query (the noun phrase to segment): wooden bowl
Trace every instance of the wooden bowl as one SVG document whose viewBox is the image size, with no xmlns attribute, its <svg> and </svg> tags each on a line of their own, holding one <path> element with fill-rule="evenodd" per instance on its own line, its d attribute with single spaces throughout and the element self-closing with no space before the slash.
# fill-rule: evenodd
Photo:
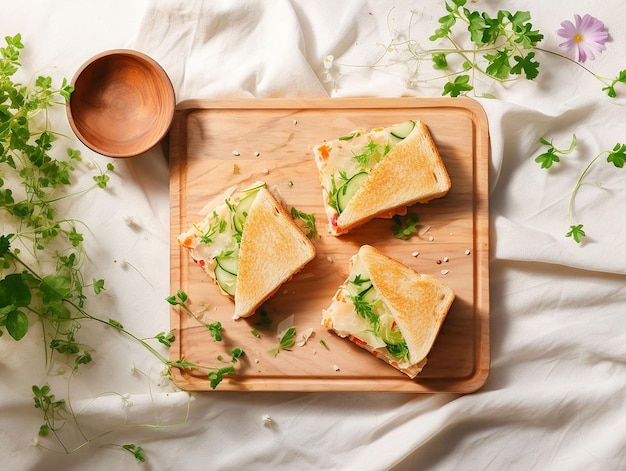
<svg viewBox="0 0 626 471">
<path fill-rule="evenodd" d="M 74 90 L 66 107 L 69 123 L 77 137 L 89 148 L 101 154 L 112 157 L 129 157 L 138 155 L 150 149 L 163 139 L 170 127 L 175 109 L 175 93 L 171 82 L 166 73 L 156 61 L 144 54 L 131 50 L 118 49 L 101 53 L 91 58 L 78 70 L 73 79 Z"/>
</svg>

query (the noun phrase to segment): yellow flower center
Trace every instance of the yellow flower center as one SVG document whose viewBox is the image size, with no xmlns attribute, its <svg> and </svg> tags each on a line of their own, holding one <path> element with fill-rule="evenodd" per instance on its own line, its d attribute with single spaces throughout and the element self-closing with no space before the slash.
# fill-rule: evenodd
<svg viewBox="0 0 626 471">
<path fill-rule="evenodd" d="M 580 33 L 576 33 L 574 37 L 574 41 L 577 43 L 578 43 L 582 42 L 583 38 L 581 34 Z"/>
</svg>

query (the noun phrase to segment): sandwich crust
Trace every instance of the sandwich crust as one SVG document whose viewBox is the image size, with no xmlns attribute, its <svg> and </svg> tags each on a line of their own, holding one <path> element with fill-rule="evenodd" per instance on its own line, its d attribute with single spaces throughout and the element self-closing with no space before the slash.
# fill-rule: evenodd
<svg viewBox="0 0 626 471">
<path fill-rule="evenodd" d="M 340 233 L 344 233 L 374 218 L 391 213 L 395 210 L 418 202 L 423 203 L 444 196 L 451 187 L 450 179 L 442 159 L 426 125 L 422 121 L 417 121 L 414 128 L 409 135 L 395 146 L 371 171 L 368 177 L 338 217 L 337 222 Z"/>
<path fill-rule="evenodd" d="M 454 291 L 444 282 L 432 276 L 418 273 L 409 267 L 394 259 L 384 254 L 372 246 L 364 245 L 359 249 L 359 256 L 369 271 L 372 283 L 391 311 L 398 326 L 409 348 L 411 362 L 415 364 L 425 359 L 433 345 L 445 318 L 455 297 Z"/>
<path fill-rule="evenodd" d="M 347 338 L 413 379 L 423 368 L 445 318 L 455 298 L 455 293 L 447 284 L 429 275 L 419 274 L 411 268 L 388 256 L 371 246 L 365 244 L 351 260 L 351 273 L 348 279 L 353 276 L 353 267 L 357 266 L 357 272 L 371 282 L 379 298 L 393 317 L 393 321 L 401 333 L 409 353 L 408 358 L 399 360 L 389 351 L 385 341 L 373 334 L 366 321 L 359 316 L 347 290 L 348 280 L 336 292 L 330 307 L 322 312 L 322 325 L 342 337 Z"/>
<path fill-rule="evenodd" d="M 234 298 L 235 302 L 234 318 L 247 317 L 253 314 L 260 305 L 275 293 L 277 289 L 315 257 L 315 247 L 304 233 L 297 227 L 292 218 L 266 187 L 259 190 L 246 218 L 240 247 L 239 268 Z"/>
</svg>

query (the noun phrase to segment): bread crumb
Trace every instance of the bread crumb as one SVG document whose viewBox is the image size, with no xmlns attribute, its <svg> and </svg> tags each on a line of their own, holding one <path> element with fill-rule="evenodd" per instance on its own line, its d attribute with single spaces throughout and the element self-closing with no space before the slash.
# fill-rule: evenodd
<svg viewBox="0 0 626 471">
<path fill-rule="evenodd" d="M 340 371 L 340 369 L 338 365 L 334 364 L 333 367 L 334 371 Z"/>
<path fill-rule="evenodd" d="M 331 257 L 330 255 L 326 257 L 328 262 L 331 263 L 335 262 L 334 261 L 332 257 L 332 255 Z"/>
<path fill-rule="evenodd" d="M 299 124 L 298 123 L 298 122 L 295 118 L 293 121 L 294 126 L 295 125 Z"/>
<path fill-rule="evenodd" d="M 269 173 L 269 169 L 265 168 L 262 171 L 262 172 L 264 175 L 268 175 Z"/>
</svg>

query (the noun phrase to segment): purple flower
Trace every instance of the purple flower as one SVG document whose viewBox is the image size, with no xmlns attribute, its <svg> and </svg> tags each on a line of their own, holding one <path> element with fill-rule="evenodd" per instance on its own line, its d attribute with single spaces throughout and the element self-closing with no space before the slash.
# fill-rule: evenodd
<svg viewBox="0 0 626 471">
<path fill-rule="evenodd" d="M 585 62 L 587 58 L 593 60 L 596 54 L 600 53 L 606 49 L 604 44 L 608 38 L 608 33 L 602 21 L 586 13 L 582 18 L 579 14 L 574 14 L 575 24 L 568 20 L 561 22 L 561 29 L 557 30 L 557 35 L 567 40 L 558 46 L 563 47 L 570 51 L 575 50 L 578 62 Z"/>
</svg>

